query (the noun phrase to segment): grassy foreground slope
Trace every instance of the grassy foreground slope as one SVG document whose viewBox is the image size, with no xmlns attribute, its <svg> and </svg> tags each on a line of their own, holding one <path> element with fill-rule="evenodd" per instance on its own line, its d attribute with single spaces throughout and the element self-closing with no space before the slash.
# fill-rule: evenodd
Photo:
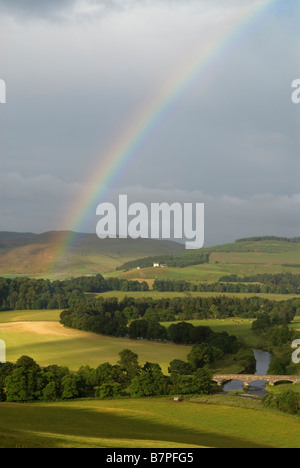
<svg viewBox="0 0 300 468">
<path fill-rule="evenodd" d="M 300 419 L 263 410 L 259 402 L 242 402 L 246 407 L 249 403 L 253 408 L 230 406 L 230 397 L 217 402 L 215 397 L 205 397 L 206 405 L 196 402 L 186 401 L 178 404 L 169 399 L 131 399 L 104 401 L 80 401 L 46 404 L 0 404 L 0 448 L 7 447 L 38 447 L 90 448 L 94 447 L 117 448 L 177 448 L 200 447 L 223 448 L 262 448 L 267 447 L 300 448 Z"/>
</svg>

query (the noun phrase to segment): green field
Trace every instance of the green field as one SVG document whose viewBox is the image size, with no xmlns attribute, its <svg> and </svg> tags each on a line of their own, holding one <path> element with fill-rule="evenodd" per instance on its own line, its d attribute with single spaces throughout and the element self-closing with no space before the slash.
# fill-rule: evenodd
<svg viewBox="0 0 300 468">
<path fill-rule="evenodd" d="M 209 249 L 211 253 L 209 263 L 197 265 L 188 266 L 184 268 L 144 268 L 139 270 L 135 269 L 125 272 L 119 272 L 120 276 L 129 279 L 137 279 L 150 280 L 157 279 L 184 280 L 194 282 L 217 282 L 221 276 L 235 274 L 239 276 L 245 276 L 258 274 L 272 274 L 285 273 L 300 274 L 300 243 L 290 243 L 279 241 L 262 241 L 260 242 L 247 242 L 216 246 Z"/>
<path fill-rule="evenodd" d="M 42 447 L 71 448 L 191 448 L 203 447 L 216 448 L 300 448 L 300 419 L 262 409 L 261 403 L 257 401 L 245 402 L 237 402 L 237 398 L 225 397 L 206 397 L 198 400 L 175 403 L 170 399 L 128 399 L 103 401 L 89 400 L 47 404 L 11 404 L 5 403 L 0 405 L 0 447 L 38 448 Z"/>
<path fill-rule="evenodd" d="M 252 322 L 255 320 L 253 319 L 234 317 L 235 318 L 217 319 L 189 320 L 185 321 L 192 324 L 195 326 L 206 326 L 211 328 L 214 332 L 218 333 L 226 331 L 228 334 L 237 336 L 238 338 L 243 340 L 249 346 L 254 348 L 259 346 L 260 342 L 259 337 L 251 330 Z M 161 324 L 167 328 L 173 323 L 179 323 L 177 322 L 164 322 Z"/>
<path fill-rule="evenodd" d="M 295 298 L 295 295 L 283 294 L 246 293 L 233 293 L 201 292 L 164 292 L 154 291 L 150 290 L 145 292 L 137 291 L 128 292 L 120 291 L 111 291 L 103 293 L 88 293 L 97 297 L 114 297 L 120 300 L 126 296 L 134 298 L 139 298 L 146 297 L 156 299 L 168 298 L 185 297 L 189 296 L 194 297 L 216 297 L 221 296 L 242 298 L 249 297 L 259 297 L 273 301 L 283 301 Z"/>
<path fill-rule="evenodd" d="M 7 354 L 7 361 L 15 362 L 20 356 L 25 355 L 32 357 L 42 366 L 55 364 L 68 367 L 72 370 L 78 370 L 81 365 L 89 365 L 94 368 L 105 362 L 116 364 L 119 358 L 119 353 L 124 349 L 130 349 L 138 355 L 140 364 L 147 362 L 158 362 L 164 372 L 167 373 L 169 364 L 173 359 L 185 359 L 191 348 L 187 346 L 181 346 L 170 343 L 160 343 L 143 340 L 134 340 L 112 337 L 66 328 L 58 322 L 60 311 L 13 311 L 13 312 L 0 312 L 0 338 L 6 342 Z"/>
<path fill-rule="evenodd" d="M 27 322 L 34 321 L 34 322 L 41 321 L 50 321 L 58 322 L 60 318 L 60 314 L 63 310 L 17 310 L 13 311 L 0 312 L 0 323 L 11 322 L 20 322 L 29 321 Z"/>
<path fill-rule="evenodd" d="M 258 263 L 250 263 L 246 262 L 252 258 L 248 256 L 248 258 L 243 257 L 244 263 L 211 263 L 186 267 L 187 268 L 147 268 L 139 270 L 134 269 L 127 272 L 109 272 L 104 275 L 105 277 L 118 276 L 131 280 L 152 280 L 156 279 L 181 280 L 189 281 L 194 283 L 201 282 L 217 282 L 222 276 L 236 274 L 241 276 L 245 276 L 258 274 L 270 274 L 285 273 L 300 274 L 300 268 L 282 266 L 282 264 Z M 267 257 L 266 262 L 269 260 Z"/>
<path fill-rule="evenodd" d="M 167 373 L 170 362 L 174 359 L 186 360 L 187 355 L 191 348 L 190 346 L 177 345 L 170 343 L 161 343 L 144 340 L 131 340 L 127 338 L 110 337 L 74 329 L 65 328 L 59 322 L 60 310 L 47 311 L 43 310 L 35 311 L 13 311 L 0 313 L 0 338 L 6 342 L 7 350 L 7 360 L 14 362 L 22 355 L 28 355 L 33 358 L 43 366 L 54 364 L 67 366 L 72 370 L 77 370 L 82 365 L 89 365 L 95 367 L 104 362 L 117 363 L 120 350 L 129 349 L 138 354 L 140 363 L 151 362 L 158 362 L 162 368 L 163 372 Z M 251 329 L 253 319 L 234 317 L 234 318 L 193 320 L 187 321 L 195 326 L 208 326 L 215 332 L 226 332 L 243 340 L 247 346 L 259 349 L 262 345 L 260 339 Z M 296 329 L 300 329 L 300 322 L 299 317 L 295 317 L 295 322 L 290 326 Z M 163 326 L 168 327 L 174 322 L 163 322 Z"/>
<path fill-rule="evenodd" d="M 300 418 L 264 409 L 260 401 L 220 395 L 194 398 L 180 403 L 174 403 L 171 397 L 166 398 L 103 400 L 81 400 L 66 402 L 21 404 L 0 403 L 0 448 L 8 447 L 33 448 L 47 447 L 52 448 L 196 448 L 200 447 L 219 448 L 267 448 L 271 447 L 300 448 Z M 0 338 L 7 342 L 7 360 L 14 361 L 24 354 L 31 356 L 42 366 L 49 364 L 67 365 L 71 370 L 78 370 L 80 366 L 88 364 L 93 368 L 106 361 L 115 364 L 118 360 L 120 351 L 127 348 L 137 353 L 141 364 L 147 361 L 160 363 L 165 374 L 171 360 L 176 358 L 185 360 L 190 347 L 109 337 L 65 328 L 58 322 L 60 311 L 36 311 L 0 312 Z M 252 319 L 231 318 L 225 319 L 190 321 L 195 325 L 209 326 L 215 331 L 226 331 L 237 336 L 254 345 L 255 336 L 251 330 Z M 297 385 L 292 387 L 299 392 Z M 232 362 L 227 365 L 231 370 Z"/>
</svg>

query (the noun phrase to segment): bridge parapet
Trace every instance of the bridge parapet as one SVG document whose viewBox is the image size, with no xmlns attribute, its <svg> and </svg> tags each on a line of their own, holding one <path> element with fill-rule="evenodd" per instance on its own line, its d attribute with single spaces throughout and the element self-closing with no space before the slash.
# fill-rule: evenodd
<svg viewBox="0 0 300 468">
<path fill-rule="evenodd" d="M 283 381 L 287 381 L 293 383 L 293 384 L 300 383 L 300 376 L 280 375 L 259 375 L 237 374 L 229 374 L 225 375 L 214 375 L 212 379 L 214 381 L 220 386 L 223 386 L 224 384 L 233 380 L 238 380 L 244 382 L 245 385 L 248 385 L 256 381 L 266 381 L 270 385 L 274 385 L 278 382 Z"/>
</svg>

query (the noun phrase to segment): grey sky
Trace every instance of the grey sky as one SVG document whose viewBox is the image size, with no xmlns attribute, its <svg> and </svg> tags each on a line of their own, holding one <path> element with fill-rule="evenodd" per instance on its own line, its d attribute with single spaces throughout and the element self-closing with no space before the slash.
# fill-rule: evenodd
<svg viewBox="0 0 300 468">
<path fill-rule="evenodd" d="M 202 50 L 213 43 L 219 29 L 226 28 L 254 1 L 158 0 L 149 1 L 123 0 L 40 0 L 16 1 L 0 0 L 2 46 L 0 53 L 0 77 L 7 82 L 7 104 L 0 106 L 0 141 L 1 155 L 0 178 L 0 230 L 9 230 L 41 232 L 50 229 L 71 228 L 64 223 L 78 193 L 84 190 L 94 170 L 140 111 Z M 291 103 L 291 82 L 300 77 L 299 36 L 298 27 L 299 3 L 292 0 L 274 1 L 274 7 L 238 34 L 212 64 L 176 102 L 175 106 L 164 121 L 145 143 L 115 186 L 111 196 L 126 191 L 141 198 L 133 201 L 150 201 L 159 195 L 162 201 L 191 201 L 206 202 L 206 244 L 217 243 L 248 235 L 299 235 L 299 125 L 300 106 Z M 91 212 L 81 230 L 93 232 L 96 224 L 95 213 Z"/>
</svg>

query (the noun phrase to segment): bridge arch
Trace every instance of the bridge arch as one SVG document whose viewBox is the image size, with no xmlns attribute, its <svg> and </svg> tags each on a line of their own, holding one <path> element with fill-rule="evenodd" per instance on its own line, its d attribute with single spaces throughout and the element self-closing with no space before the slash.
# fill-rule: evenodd
<svg viewBox="0 0 300 468">
<path fill-rule="evenodd" d="M 275 385 L 281 382 L 282 383 L 286 383 L 295 384 L 296 382 L 292 377 L 290 378 L 278 378 L 278 380 L 273 380 L 273 385 Z"/>
</svg>

